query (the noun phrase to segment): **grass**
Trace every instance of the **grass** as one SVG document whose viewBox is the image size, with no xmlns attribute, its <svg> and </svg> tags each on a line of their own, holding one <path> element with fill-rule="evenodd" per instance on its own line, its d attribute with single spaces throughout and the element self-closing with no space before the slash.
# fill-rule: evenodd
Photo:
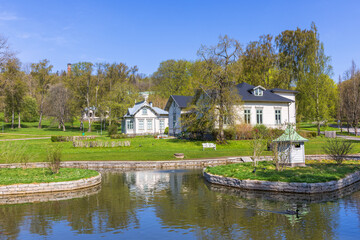
<svg viewBox="0 0 360 240">
<path fill-rule="evenodd" d="M 134 138 L 113 140 L 116 141 L 131 141 L 131 147 L 101 148 L 74 148 L 71 142 L 66 142 L 52 143 L 50 139 L 45 139 L 5 142 L 0 140 L 0 163 L 10 163 L 17 160 L 10 160 L 5 158 L 1 158 L 1 154 L 4 149 L 21 149 L 30 157 L 29 162 L 42 162 L 46 160 L 48 148 L 53 144 L 61 145 L 62 150 L 62 161 L 101 161 L 118 160 L 122 161 L 129 160 L 143 161 L 170 160 L 176 160 L 173 153 L 184 153 L 186 159 L 211 158 L 237 156 L 248 156 L 253 154 L 252 146 L 252 142 L 248 140 L 234 141 L 228 141 L 228 145 L 217 145 L 217 150 L 209 149 L 202 150 L 202 143 L 205 141 L 191 141 L 175 139 L 157 139 L 146 137 L 138 137 Z M 81 136 L 83 131 L 79 131 L 78 122 L 74 123 L 74 127 L 68 126 L 66 133 L 62 131 L 55 126 L 52 126 L 49 121 L 45 121 L 42 129 L 37 129 L 37 123 L 24 123 L 22 129 L 13 129 L 5 128 L 5 134 L 0 134 L 0 139 L 5 139 L 8 135 L 8 139 L 57 135 L 72 136 Z M 325 142 L 325 137 L 317 137 L 311 139 L 305 143 L 306 154 L 324 154 L 322 147 Z M 94 132 L 88 133 L 84 135 L 97 135 L 96 140 L 110 140 L 105 130 L 100 136 L 100 127 L 97 123 L 93 125 Z M 354 153 L 360 152 L 360 142 L 354 142 Z M 262 155 L 272 155 L 272 152 L 264 151 Z M 19 134 L 31 134 L 29 135 L 17 135 Z"/>
<path fill-rule="evenodd" d="M 98 175 L 99 173 L 93 170 L 84 169 L 66 168 L 61 168 L 58 174 L 53 174 L 49 169 L 45 168 L 30 168 L 26 169 L 20 168 L 4 168 L 0 170 L 0 185 L 20 184 L 33 183 L 42 183 L 55 182 L 70 181 L 93 177 Z"/>
<path fill-rule="evenodd" d="M 299 124 L 299 128 L 302 130 L 308 131 L 312 131 L 317 132 L 317 125 L 315 124 L 310 123 L 306 122 L 304 122 Z M 323 125 L 320 127 L 320 131 L 335 131 L 340 132 L 340 129 L 338 128 L 331 127 L 327 125 Z"/>
<path fill-rule="evenodd" d="M 333 161 L 307 161 L 306 163 L 307 167 L 301 167 L 287 168 L 282 171 L 276 171 L 273 162 L 259 162 L 256 168 L 256 173 L 252 173 L 254 167 L 251 163 L 233 164 L 213 167 L 209 167 L 205 170 L 212 174 L 235 178 L 242 180 L 261 180 L 268 181 L 291 182 L 311 183 L 326 182 L 340 179 L 353 172 L 360 171 L 360 161 L 344 161 L 343 165 L 338 165 Z"/>
</svg>

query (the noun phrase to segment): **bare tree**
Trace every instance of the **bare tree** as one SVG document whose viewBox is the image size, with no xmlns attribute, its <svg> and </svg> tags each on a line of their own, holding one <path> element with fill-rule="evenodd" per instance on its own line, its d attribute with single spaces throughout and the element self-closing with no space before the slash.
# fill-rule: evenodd
<svg viewBox="0 0 360 240">
<path fill-rule="evenodd" d="M 2 68 L 7 61 L 11 58 L 14 57 L 14 52 L 11 51 L 8 43 L 6 38 L 4 36 L 0 35 L 0 68 Z"/>
<path fill-rule="evenodd" d="M 71 112 L 69 101 L 70 99 L 70 93 L 67 88 L 62 84 L 64 83 L 59 83 L 54 85 L 49 88 L 49 92 L 45 102 L 45 106 L 44 108 L 47 115 L 50 116 L 55 117 L 58 121 L 64 132 L 66 130 L 65 123 L 67 121 L 72 117 Z"/>
</svg>

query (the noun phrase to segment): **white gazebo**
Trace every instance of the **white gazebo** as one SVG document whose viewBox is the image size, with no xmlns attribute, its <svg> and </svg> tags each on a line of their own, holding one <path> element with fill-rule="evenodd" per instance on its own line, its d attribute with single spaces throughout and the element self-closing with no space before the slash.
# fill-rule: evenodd
<svg viewBox="0 0 360 240">
<path fill-rule="evenodd" d="M 308 139 L 304 138 L 298 134 L 292 126 L 288 126 L 285 131 L 281 136 L 274 140 L 277 144 L 277 148 L 280 160 L 287 165 L 294 166 L 305 166 L 305 151 L 304 142 L 308 142 Z"/>
</svg>

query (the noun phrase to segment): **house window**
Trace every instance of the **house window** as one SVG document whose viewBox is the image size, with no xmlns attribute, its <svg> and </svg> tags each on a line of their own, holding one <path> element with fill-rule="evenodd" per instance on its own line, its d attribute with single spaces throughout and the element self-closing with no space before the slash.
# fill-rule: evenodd
<svg viewBox="0 0 360 240">
<path fill-rule="evenodd" d="M 143 109 L 142 110 L 142 115 L 147 115 L 147 109 L 145 108 Z"/>
<path fill-rule="evenodd" d="M 257 124 L 263 124 L 263 110 L 259 109 L 257 109 L 256 112 L 257 120 Z"/>
<path fill-rule="evenodd" d="M 128 120 L 127 123 L 127 129 L 132 130 L 133 128 L 133 120 Z"/>
<path fill-rule="evenodd" d="M 223 124 L 226 125 L 230 124 L 230 121 L 228 116 L 223 116 Z"/>
<path fill-rule="evenodd" d="M 160 121 L 160 130 L 164 130 L 165 128 L 165 122 L 162 118 Z"/>
<path fill-rule="evenodd" d="M 275 123 L 278 125 L 282 124 L 281 123 L 281 110 L 275 110 Z"/>
<path fill-rule="evenodd" d="M 263 96 L 263 90 L 259 88 L 256 88 L 254 91 L 254 95 L 257 96 Z"/>
<path fill-rule="evenodd" d="M 144 120 L 139 120 L 139 130 L 144 130 Z"/>
<path fill-rule="evenodd" d="M 147 120 L 147 130 L 152 130 L 152 129 L 153 123 L 152 125 L 152 120 Z"/>
<path fill-rule="evenodd" d="M 251 114 L 250 109 L 245 109 L 244 112 L 244 120 L 246 124 L 250 124 L 251 121 L 250 120 Z"/>
<path fill-rule="evenodd" d="M 296 143 L 294 144 L 295 148 L 301 148 L 301 147 L 300 143 Z"/>
</svg>

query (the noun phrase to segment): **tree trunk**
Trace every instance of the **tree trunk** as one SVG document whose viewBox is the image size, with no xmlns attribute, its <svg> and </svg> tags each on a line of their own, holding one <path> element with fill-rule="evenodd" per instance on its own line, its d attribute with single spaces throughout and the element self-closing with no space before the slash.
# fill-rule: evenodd
<svg viewBox="0 0 360 240">
<path fill-rule="evenodd" d="M 317 125 L 317 135 L 320 136 L 320 123 L 318 120 Z"/>
<path fill-rule="evenodd" d="M 12 111 L 12 116 L 11 129 L 14 129 L 14 120 L 15 116 L 14 109 Z"/>
<path fill-rule="evenodd" d="M 21 116 L 19 111 L 18 114 L 18 128 L 21 128 Z"/>
<path fill-rule="evenodd" d="M 40 111 L 39 121 L 38 128 L 41 129 L 42 127 L 42 122 L 43 108 L 43 98 L 45 97 L 41 96 Z"/>
</svg>

